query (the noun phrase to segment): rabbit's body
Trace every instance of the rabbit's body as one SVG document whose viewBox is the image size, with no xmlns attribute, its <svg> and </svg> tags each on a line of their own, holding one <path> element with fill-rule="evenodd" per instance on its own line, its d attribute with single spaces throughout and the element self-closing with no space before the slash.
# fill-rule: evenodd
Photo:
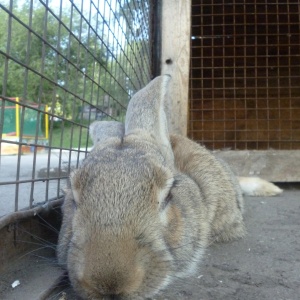
<svg viewBox="0 0 300 300">
<path fill-rule="evenodd" d="M 245 231 L 242 216 L 243 203 L 239 185 L 228 167 L 214 157 L 209 151 L 184 137 L 175 135 L 170 137 L 166 125 L 166 118 L 163 107 L 169 76 L 162 76 L 157 78 L 133 97 L 129 104 L 125 125 L 125 131 L 120 123 L 96 122 L 91 127 L 92 138 L 95 144 L 93 149 L 78 169 L 71 174 L 71 188 L 67 190 L 63 207 L 63 222 L 59 238 L 58 251 L 59 262 L 67 269 L 71 283 L 78 295 L 85 299 L 143 299 L 155 295 L 176 278 L 186 276 L 195 271 L 205 249 L 213 241 L 227 241 L 244 236 Z"/>
<path fill-rule="evenodd" d="M 67 192 L 64 207 L 64 222 L 61 230 L 58 256 L 61 263 L 67 265 L 70 279 L 76 291 L 84 298 L 100 299 L 106 295 L 124 293 L 124 299 L 141 299 L 156 293 L 169 283 L 174 277 L 185 276 L 195 269 L 209 240 L 210 226 L 206 217 L 208 209 L 202 200 L 202 196 L 195 182 L 186 175 L 170 171 L 165 165 L 165 160 L 150 135 L 142 141 L 134 135 L 129 135 L 123 139 L 113 138 L 107 141 L 106 146 L 96 145 L 77 171 L 72 176 L 72 189 Z M 73 223 L 68 217 L 74 213 Z M 73 224 L 67 230 L 67 224 Z M 137 273 L 132 278 L 128 275 Z M 65 238 L 68 233 L 72 234 Z"/>
<path fill-rule="evenodd" d="M 214 157 L 211 152 L 204 147 L 199 145 L 185 137 L 172 135 L 171 140 L 172 147 L 175 157 L 175 165 L 179 171 L 187 175 L 194 180 L 202 194 L 202 200 L 207 211 L 204 218 L 210 223 L 210 239 L 213 241 L 227 241 L 241 237 L 245 234 L 245 230 L 242 216 L 243 206 L 243 198 L 237 181 L 235 177 L 227 166 L 225 168 L 225 163 L 221 162 Z"/>
<path fill-rule="evenodd" d="M 284 191 L 272 183 L 257 177 L 238 177 L 238 180 L 241 188 L 244 195 L 253 196 L 275 196 L 283 192 Z"/>
</svg>

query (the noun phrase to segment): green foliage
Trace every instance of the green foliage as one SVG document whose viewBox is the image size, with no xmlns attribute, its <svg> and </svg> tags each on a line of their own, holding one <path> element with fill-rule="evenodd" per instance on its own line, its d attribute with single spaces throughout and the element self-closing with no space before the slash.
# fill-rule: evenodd
<svg viewBox="0 0 300 300">
<path fill-rule="evenodd" d="M 9 15 L 1 10 L 0 27 L 0 50 L 8 54 L 10 58 L 6 67 L 4 57 L 0 54 L 0 74 L 7 74 L 6 81 L 0 83 L 0 94 L 10 97 L 18 96 L 29 101 L 40 102 L 51 106 L 59 100 L 66 111 L 64 117 L 69 117 L 73 107 L 74 96 L 80 99 L 91 93 L 94 67 L 104 67 L 106 63 L 106 53 L 95 33 L 93 36 L 87 23 L 83 23 L 79 13 L 74 12 L 71 19 L 70 11 L 65 10 L 52 14 L 41 4 L 35 0 L 32 12 L 30 8 L 30 2 L 26 1 L 20 8 L 15 0 L 15 6 L 13 10 L 14 18 L 9 18 Z M 3 91 L 3 84 L 7 86 Z"/>
<path fill-rule="evenodd" d="M 91 9 L 79 12 L 71 2 L 64 2 L 62 11 L 57 5 L 57 1 L 49 0 L 50 11 L 40 1 L 33 1 L 33 8 L 30 1 L 5 1 L 0 4 L 0 73 L 3 79 L 0 83 L 0 94 L 9 97 L 19 97 L 23 99 L 48 105 L 50 112 L 63 119 L 79 120 L 84 106 L 95 106 L 114 119 L 123 121 L 128 101 L 132 94 L 145 85 L 150 79 L 150 65 L 149 34 L 141 34 L 147 26 L 142 16 L 143 9 L 148 9 L 148 1 L 141 0 L 129 1 L 120 1 L 116 4 L 114 18 L 110 16 L 111 20 L 102 19 L 99 15 L 99 11 Z M 7 10 L 13 2 L 12 17 L 1 8 L 2 4 Z M 105 22 L 109 21 L 110 30 Z"/>
</svg>

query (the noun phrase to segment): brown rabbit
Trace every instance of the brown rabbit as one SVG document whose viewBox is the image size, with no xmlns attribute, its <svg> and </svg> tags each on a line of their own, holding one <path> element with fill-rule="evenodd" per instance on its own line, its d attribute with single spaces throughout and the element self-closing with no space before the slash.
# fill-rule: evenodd
<svg viewBox="0 0 300 300">
<path fill-rule="evenodd" d="M 239 185 L 228 167 L 213 156 L 208 150 L 184 137 L 175 135 L 169 135 L 164 108 L 164 99 L 166 95 L 170 76 L 165 75 L 154 79 L 143 89 L 134 95 L 129 104 L 124 129 L 122 124 L 115 122 L 98 122 L 91 125 L 91 135 L 95 144 L 93 149 L 78 169 L 70 175 L 71 187 L 67 190 L 63 207 L 63 222 L 59 238 L 58 251 L 59 262 L 67 269 L 71 283 L 78 295 L 84 299 L 144 299 L 160 292 L 176 278 L 187 276 L 195 271 L 208 244 L 214 241 L 227 241 L 242 237 L 245 231 L 242 215 L 243 202 Z"/>
</svg>

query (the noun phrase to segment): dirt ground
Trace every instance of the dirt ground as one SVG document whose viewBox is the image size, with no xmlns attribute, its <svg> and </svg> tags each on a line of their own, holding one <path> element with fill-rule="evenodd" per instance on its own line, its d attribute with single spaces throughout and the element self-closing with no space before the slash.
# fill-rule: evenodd
<svg viewBox="0 0 300 300">
<path fill-rule="evenodd" d="M 231 243 L 213 245 L 207 250 L 198 271 L 193 277 L 177 282 L 166 291 L 159 296 L 155 297 L 156 300 L 172 299 L 231 300 L 261 300 L 266 299 L 271 300 L 295 300 L 300 299 L 300 191 L 292 188 L 284 191 L 282 195 L 276 197 L 264 198 L 246 197 L 245 202 L 245 221 L 248 232 L 246 238 Z M 7 300 L 26 300 L 39 299 L 38 296 L 45 286 L 54 281 L 55 277 L 60 272 L 53 262 L 48 262 L 41 258 L 28 258 L 5 274 L 0 274 L 0 299 Z M 64 299 L 77 299 L 68 287 Z M 20 285 L 13 289 L 10 284 L 16 279 L 20 279 Z M 57 294 L 47 299 L 59 299 L 63 295 Z"/>
</svg>

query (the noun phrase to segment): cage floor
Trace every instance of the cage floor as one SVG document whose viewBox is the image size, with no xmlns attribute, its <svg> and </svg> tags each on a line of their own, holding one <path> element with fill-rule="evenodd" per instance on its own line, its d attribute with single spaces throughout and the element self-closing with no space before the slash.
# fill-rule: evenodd
<svg viewBox="0 0 300 300">
<path fill-rule="evenodd" d="M 259 197 L 246 197 L 245 202 L 245 220 L 248 232 L 246 238 L 227 244 L 218 244 L 209 248 L 198 271 L 193 277 L 177 282 L 162 295 L 154 298 L 158 300 L 167 299 L 182 299 L 227 300 L 241 299 L 245 300 L 260 299 L 289 299 L 294 300 L 299 299 L 300 289 L 300 233 L 299 229 L 300 223 L 300 190 L 284 186 L 285 190 L 281 196 L 267 198 Z M 39 294 L 50 286 L 61 273 L 60 269 L 56 267 L 51 254 L 46 261 L 42 258 L 36 258 L 27 255 L 17 262 L 11 265 L 8 272 L 0 275 L 1 280 L 0 299 L 11 300 L 21 299 L 26 300 L 38 299 Z M 73 292 L 68 287 L 64 293 L 55 292 L 46 299 L 65 299 L 72 300 L 76 299 Z M 20 280 L 20 285 L 13 289 L 10 284 L 16 279 Z"/>
<path fill-rule="evenodd" d="M 57 266 L 54 251 L 43 250 L 39 251 L 29 252 L 15 260 L 14 262 L 10 262 L 6 267 L 4 272 L 0 276 L 0 299 L 7 300 L 27 300 L 40 299 L 40 295 L 52 285 L 62 272 L 62 270 Z"/>
</svg>

